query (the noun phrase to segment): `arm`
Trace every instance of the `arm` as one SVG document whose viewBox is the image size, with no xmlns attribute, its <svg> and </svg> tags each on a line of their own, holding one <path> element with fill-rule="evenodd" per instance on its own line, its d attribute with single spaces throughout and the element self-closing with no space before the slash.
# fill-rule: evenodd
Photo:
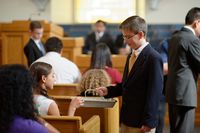
<svg viewBox="0 0 200 133">
<path fill-rule="evenodd" d="M 106 34 L 107 38 L 106 43 L 110 49 L 110 50 L 112 54 L 117 54 L 118 52 L 117 48 L 114 44 L 114 42 L 111 35 L 110 34 Z"/>
<path fill-rule="evenodd" d="M 105 98 L 108 98 L 120 96 L 122 95 L 123 88 L 122 90 L 122 83 L 119 83 L 115 86 L 111 86 L 107 87 L 107 95 L 105 95 Z"/>
<path fill-rule="evenodd" d="M 92 45 L 91 37 L 92 36 L 88 35 L 85 40 L 85 43 L 83 47 L 83 54 L 88 54 L 88 53 L 90 49 L 90 45 Z"/>
<path fill-rule="evenodd" d="M 68 112 L 68 116 L 74 116 L 76 109 L 77 108 L 79 108 L 82 104 L 83 106 L 84 102 L 82 98 L 80 97 L 76 97 L 72 99 L 69 106 Z"/>
<path fill-rule="evenodd" d="M 168 41 L 166 40 L 162 42 L 159 49 L 159 52 L 161 56 L 163 63 L 163 74 L 166 75 L 168 74 Z"/>
<path fill-rule="evenodd" d="M 167 75 L 168 73 L 168 63 L 166 62 L 167 63 L 163 63 L 163 71 L 164 75 Z"/>
<path fill-rule="evenodd" d="M 48 111 L 48 115 L 59 116 L 60 116 L 60 114 L 57 104 L 54 102 L 52 102 L 49 107 Z"/>
<path fill-rule="evenodd" d="M 37 119 L 38 117 L 38 120 L 44 127 L 48 129 L 49 133 L 61 133 L 59 131 L 50 124 L 40 117 L 38 115 Z"/>
</svg>

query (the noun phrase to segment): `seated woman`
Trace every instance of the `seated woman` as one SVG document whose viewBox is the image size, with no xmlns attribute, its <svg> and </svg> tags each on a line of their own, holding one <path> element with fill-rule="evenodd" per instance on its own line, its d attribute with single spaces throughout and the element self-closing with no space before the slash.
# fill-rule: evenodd
<svg viewBox="0 0 200 133">
<path fill-rule="evenodd" d="M 39 120 L 39 118 L 35 112 L 34 107 L 33 99 L 32 86 L 32 77 L 28 70 L 27 70 L 25 66 L 19 65 L 5 65 L 0 67 L 0 106 L 1 104 L 0 113 L 0 133 L 44 133 L 55 132 L 53 133 L 59 132 L 56 130 L 48 124 L 44 122 L 41 118 Z M 47 128 L 51 129 L 51 131 L 47 131 L 49 130 Z"/>
<path fill-rule="evenodd" d="M 104 43 L 98 43 L 96 47 L 92 53 L 91 60 L 90 68 L 88 69 L 103 69 L 107 72 L 111 79 L 111 83 L 114 84 L 121 83 L 122 77 L 120 73 L 117 69 L 113 68 L 112 69 L 111 53 L 109 47 Z"/>
<path fill-rule="evenodd" d="M 51 115 L 60 116 L 60 113 L 57 105 L 53 99 L 49 98 L 47 91 L 49 89 L 53 89 L 53 85 L 55 81 L 55 78 L 53 70 L 51 65 L 43 62 L 37 62 L 33 64 L 32 64 L 30 68 L 30 71 L 33 77 L 34 81 L 35 82 L 33 87 L 34 97 L 34 102 L 38 112 L 41 115 Z M 75 112 L 76 108 L 83 104 L 83 99 L 79 97 L 76 97 L 72 99 L 72 100 L 69 107 L 68 114 L 69 116 L 73 116 Z"/>
<path fill-rule="evenodd" d="M 108 87 L 106 86 L 110 85 L 111 81 L 109 76 L 106 72 L 105 70 L 101 69 L 91 69 L 84 73 L 84 74 L 80 83 L 79 89 L 80 89 L 82 97 L 83 96 L 85 95 L 90 96 L 97 96 L 97 95 L 94 90 L 96 89 L 94 88 L 103 87 Z"/>
</svg>

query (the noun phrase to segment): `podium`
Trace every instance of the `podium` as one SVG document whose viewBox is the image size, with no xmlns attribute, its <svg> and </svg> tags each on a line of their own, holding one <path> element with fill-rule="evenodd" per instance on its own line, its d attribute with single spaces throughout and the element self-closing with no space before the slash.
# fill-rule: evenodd
<svg viewBox="0 0 200 133">
<path fill-rule="evenodd" d="M 0 63 L 3 64 L 22 64 L 27 65 L 27 60 L 24 53 L 23 49 L 26 44 L 30 38 L 29 27 L 31 21 L 14 21 L 11 23 L 4 23 L 0 24 L 0 47 L 1 45 L 0 49 Z M 75 61 L 76 54 L 77 55 L 81 54 L 82 50 L 82 47 L 84 43 L 84 38 L 80 37 L 74 38 L 63 37 L 64 33 L 64 32 L 63 28 L 57 25 L 49 23 L 46 21 L 40 21 L 44 29 L 43 39 L 41 40 L 45 42 L 49 37 L 54 36 L 59 37 L 63 42 L 63 54 L 61 55 L 72 61 Z"/>
<path fill-rule="evenodd" d="M 2 64 L 22 64 L 26 65 L 27 63 L 26 58 L 23 51 L 24 46 L 25 46 L 29 39 L 30 35 L 29 30 L 29 26 L 31 21 L 12 21 L 14 22 L 2 24 L 1 27 L 2 45 Z M 43 24 L 44 30 L 44 34 L 42 40 L 46 40 L 48 37 L 53 36 L 57 36 L 62 37 L 64 32 L 62 28 L 56 25 L 52 24 L 49 23 L 45 21 L 41 21 L 42 26 Z"/>
</svg>

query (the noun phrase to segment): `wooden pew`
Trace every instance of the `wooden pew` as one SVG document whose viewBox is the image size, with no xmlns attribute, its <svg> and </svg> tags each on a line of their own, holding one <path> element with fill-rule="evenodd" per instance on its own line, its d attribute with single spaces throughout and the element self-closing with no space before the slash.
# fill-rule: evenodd
<svg viewBox="0 0 200 133">
<path fill-rule="evenodd" d="M 53 96 L 74 96 L 79 95 L 79 92 L 77 88 L 78 86 L 78 84 L 56 84 L 52 90 L 48 90 L 48 95 Z"/>
<path fill-rule="evenodd" d="M 77 116 L 72 117 L 70 116 L 44 116 L 43 118 L 49 123 L 57 129 L 62 133 L 100 133 L 100 120 L 99 116 L 95 115 L 96 116 L 93 116 L 88 120 L 82 124 L 82 121 L 81 117 Z"/>
<path fill-rule="evenodd" d="M 113 108 L 99 108 L 85 107 L 81 107 L 76 110 L 75 115 L 76 116 L 81 116 L 81 117 L 84 123 L 85 122 L 91 117 L 94 115 L 99 115 L 100 117 L 100 125 L 101 133 L 119 133 L 119 103 L 118 99 L 116 99 L 117 101 L 114 106 Z M 58 105 L 58 107 L 60 111 L 61 115 L 67 115 L 67 113 L 70 101 L 71 101 L 71 97 L 69 96 L 53 96 L 54 99 Z"/>
</svg>

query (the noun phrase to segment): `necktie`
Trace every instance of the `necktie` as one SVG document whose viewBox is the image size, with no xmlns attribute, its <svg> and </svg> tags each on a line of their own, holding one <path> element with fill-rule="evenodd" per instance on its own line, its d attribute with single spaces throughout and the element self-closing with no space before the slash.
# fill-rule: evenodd
<svg viewBox="0 0 200 133">
<path fill-rule="evenodd" d="M 96 36 L 96 40 L 98 43 L 100 39 L 100 35 L 98 33 Z"/>
<path fill-rule="evenodd" d="M 43 45 L 40 41 L 39 43 L 39 45 L 40 49 L 39 47 L 40 51 L 44 54 L 43 55 L 46 53 Z"/>
<path fill-rule="evenodd" d="M 132 51 L 131 57 L 129 59 L 129 74 L 136 60 L 137 55 L 136 57 L 136 51 L 134 51 L 133 53 Z"/>
</svg>

